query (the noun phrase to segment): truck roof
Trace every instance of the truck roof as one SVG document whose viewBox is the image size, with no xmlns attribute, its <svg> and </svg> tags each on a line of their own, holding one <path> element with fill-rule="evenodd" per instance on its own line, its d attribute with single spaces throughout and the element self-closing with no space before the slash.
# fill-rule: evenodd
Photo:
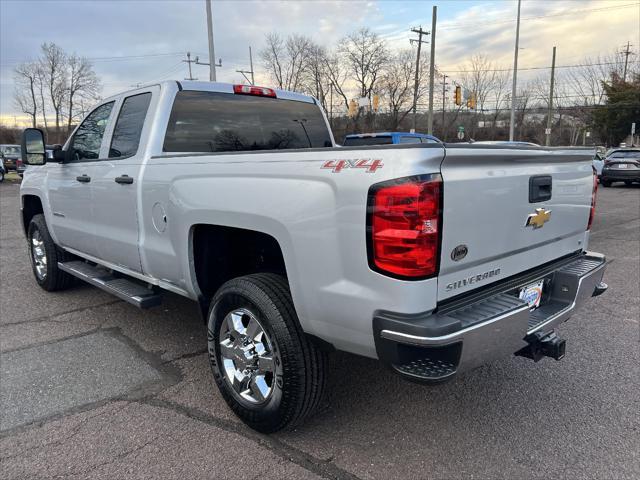
<svg viewBox="0 0 640 480">
<path fill-rule="evenodd" d="M 220 82 L 195 81 L 185 80 L 166 80 L 161 82 L 152 82 L 133 89 L 122 92 L 105 99 L 105 101 L 124 95 L 128 95 L 149 87 L 158 85 L 162 88 L 169 86 L 175 86 L 177 83 L 179 90 L 201 91 L 225 93 L 234 93 L 233 89 L 235 84 Z M 314 97 L 290 91 L 275 89 L 269 86 L 265 88 L 272 88 L 276 93 L 276 97 L 280 99 L 298 101 L 308 103 L 318 103 Z"/>
</svg>

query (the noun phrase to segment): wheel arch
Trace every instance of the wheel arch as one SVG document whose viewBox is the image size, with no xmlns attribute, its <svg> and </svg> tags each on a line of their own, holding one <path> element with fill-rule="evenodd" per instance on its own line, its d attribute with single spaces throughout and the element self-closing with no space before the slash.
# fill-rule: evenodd
<svg viewBox="0 0 640 480">
<path fill-rule="evenodd" d="M 204 223 L 198 223 L 191 227 L 189 243 L 189 259 L 192 281 L 197 288 L 198 296 L 202 312 L 205 319 L 209 308 L 210 300 L 218 289 L 227 281 L 233 278 L 254 273 L 275 273 L 284 277 L 287 282 L 289 277 L 282 246 L 274 236 L 264 232 L 237 227 Z"/>
<path fill-rule="evenodd" d="M 29 224 L 34 216 L 38 214 L 44 214 L 43 203 L 39 196 L 31 194 L 27 194 L 22 196 L 21 201 L 21 211 L 22 215 L 23 229 L 26 236 L 28 232 Z"/>
</svg>

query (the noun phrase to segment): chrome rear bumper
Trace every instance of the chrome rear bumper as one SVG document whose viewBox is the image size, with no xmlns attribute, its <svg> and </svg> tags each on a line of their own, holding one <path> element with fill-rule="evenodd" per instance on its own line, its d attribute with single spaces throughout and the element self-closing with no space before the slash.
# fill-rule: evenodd
<svg viewBox="0 0 640 480">
<path fill-rule="evenodd" d="M 517 288 L 510 284 L 507 289 L 455 309 L 444 312 L 413 315 L 401 315 L 388 312 L 376 312 L 374 319 L 374 334 L 379 358 L 399 373 L 411 379 L 430 382 L 445 380 L 460 372 L 474 368 L 500 357 L 512 354 L 526 346 L 528 337 L 539 332 L 551 332 L 559 324 L 567 320 L 578 306 L 591 296 L 602 294 L 607 285 L 601 283 L 607 261 L 602 254 L 588 252 L 552 270 L 544 272 L 538 279 L 545 279 L 545 301 L 538 309 L 531 311 L 526 303 L 517 297 Z"/>
</svg>

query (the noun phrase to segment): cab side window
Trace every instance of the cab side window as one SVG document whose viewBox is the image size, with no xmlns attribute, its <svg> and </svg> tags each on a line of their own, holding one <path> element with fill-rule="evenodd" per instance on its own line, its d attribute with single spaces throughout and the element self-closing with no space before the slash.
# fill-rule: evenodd
<svg viewBox="0 0 640 480">
<path fill-rule="evenodd" d="M 137 152 L 144 122 L 151 99 L 151 93 L 144 93 L 125 98 L 119 113 L 115 126 L 111 144 L 109 151 L 109 158 L 117 158 L 134 156 Z"/>
<path fill-rule="evenodd" d="M 98 159 L 101 145 L 104 134 L 114 102 L 109 102 L 98 107 L 85 119 L 78 129 L 73 139 L 72 146 L 74 151 L 73 160 L 78 161 Z"/>
</svg>

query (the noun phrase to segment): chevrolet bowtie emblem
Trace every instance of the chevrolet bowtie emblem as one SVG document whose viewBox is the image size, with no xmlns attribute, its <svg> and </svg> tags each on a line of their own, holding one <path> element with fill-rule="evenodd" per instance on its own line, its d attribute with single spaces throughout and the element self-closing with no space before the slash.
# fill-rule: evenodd
<svg viewBox="0 0 640 480">
<path fill-rule="evenodd" d="M 526 222 L 526 227 L 531 226 L 535 229 L 542 228 L 546 222 L 550 220 L 551 212 L 550 210 L 546 210 L 543 208 L 536 208 L 535 213 L 529 215 Z"/>
</svg>

